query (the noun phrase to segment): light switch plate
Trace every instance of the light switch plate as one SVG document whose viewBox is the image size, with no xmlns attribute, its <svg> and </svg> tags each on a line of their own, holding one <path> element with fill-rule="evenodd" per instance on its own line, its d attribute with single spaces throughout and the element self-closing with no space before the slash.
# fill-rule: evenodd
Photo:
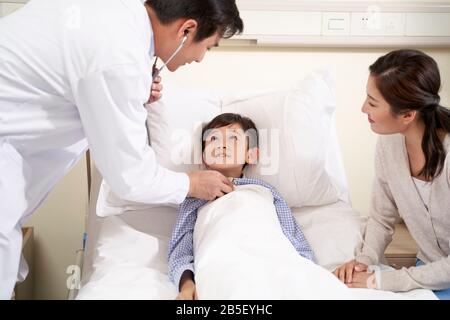
<svg viewBox="0 0 450 320">
<path fill-rule="evenodd" d="M 342 12 L 324 12 L 322 18 L 322 35 L 350 35 L 350 13 Z"/>
</svg>

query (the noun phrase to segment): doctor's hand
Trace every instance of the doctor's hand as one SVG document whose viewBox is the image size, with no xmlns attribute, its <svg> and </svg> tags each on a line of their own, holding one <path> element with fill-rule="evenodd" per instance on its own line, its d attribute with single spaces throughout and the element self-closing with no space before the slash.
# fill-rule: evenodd
<svg viewBox="0 0 450 320">
<path fill-rule="evenodd" d="M 157 76 L 154 80 L 152 84 L 151 90 L 151 94 L 148 103 L 152 103 L 159 100 L 162 96 L 161 90 L 162 92 L 163 87 L 161 83 L 161 77 L 159 76 Z"/>
<path fill-rule="evenodd" d="M 355 260 L 352 260 L 335 269 L 334 274 L 341 281 L 344 283 L 349 284 L 353 282 L 354 280 L 354 276 L 355 272 L 361 273 L 362 272 L 366 272 L 368 267 L 368 266 Z"/>
<path fill-rule="evenodd" d="M 201 199 L 210 201 L 222 196 L 234 190 L 234 186 L 230 180 L 220 173 L 211 169 L 206 171 L 200 171 L 192 172 L 188 173 L 190 184 L 189 189 L 188 196 Z"/>
</svg>

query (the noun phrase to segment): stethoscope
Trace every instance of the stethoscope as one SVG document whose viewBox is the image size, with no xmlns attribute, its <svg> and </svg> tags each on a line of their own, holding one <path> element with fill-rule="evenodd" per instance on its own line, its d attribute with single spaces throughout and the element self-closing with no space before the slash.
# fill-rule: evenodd
<svg viewBox="0 0 450 320">
<path fill-rule="evenodd" d="M 161 68 L 158 69 L 156 66 L 158 59 L 158 57 L 156 57 L 155 61 L 152 68 L 152 79 L 154 80 L 167 65 L 169 63 L 172 61 L 182 48 L 186 42 L 188 38 L 188 32 L 189 31 L 185 30 L 183 39 L 182 40 L 182 41 L 178 47 L 164 64 Z"/>
<path fill-rule="evenodd" d="M 153 85 L 153 83 L 156 77 L 158 77 L 160 73 L 167 65 L 167 64 L 171 62 L 183 47 L 186 42 L 188 38 L 188 30 L 185 30 L 184 35 L 182 41 L 178 47 L 169 58 L 163 65 L 159 70 L 156 66 L 158 60 L 157 56 L 152 67 L 152 83 L 151 88 Z M 146 122 L 146 127 L 147 133 L 148 143 L 150 146 L 150 135 L 147 123 L 147 120 Z"/>
</svg>

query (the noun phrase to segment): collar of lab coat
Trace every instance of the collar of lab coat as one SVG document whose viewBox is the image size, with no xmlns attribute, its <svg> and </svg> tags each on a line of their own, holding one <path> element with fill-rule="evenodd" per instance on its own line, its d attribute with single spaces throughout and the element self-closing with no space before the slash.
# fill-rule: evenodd
<svg viewBox="0 0 450 320">
<path fill-rule="evenodd" d="M 143 40 L 147 42 L 149 50 L 149 54 L 152 59 L 155 53 L 154 41 L 154 37 L 152 28 L 149 16 L 148 16 L 146 8 L 143 4 L 146 1 L 140 0 L 121 0 L 123 4 L 127 7 L 133 12 L 136 17 L 136 23 L 138 24 Z"/>
<path fill-rule="evenodd" d="M 155 55 L 154 39 L 153 32 L 151 25 L 152 24 L 149 24 L 150 28 L 151 35 L 150 38 L 150 45 L 149 54 L 152 59 Z"/>
</svg>

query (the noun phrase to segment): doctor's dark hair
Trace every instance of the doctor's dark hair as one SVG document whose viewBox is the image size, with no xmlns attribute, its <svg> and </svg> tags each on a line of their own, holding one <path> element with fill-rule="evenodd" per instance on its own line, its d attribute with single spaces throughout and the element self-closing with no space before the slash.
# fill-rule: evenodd
<svg viewBox="0 0 450 320">
<path fill-rule="evenodd" d="M 242 128 L 246 135 L 248 140 L 248 149 L 258 147 L 258 132 L 255 124 L 250 118 L 241 116 L 241 115 L 233 113 L 225 113 L 217 116 L 202 128 L 202 152 L 205 148 L 205 141 L 208 135 L 211 130 L 235 124 L 238 124 Z"/>
<path fill-rule="evenodd" d="M 199 42 L 213 35 L 217 32 L 224 38 L 229 38 L 243 31 L 243 22 L 240 17 L 238 9 L 234 0 L 147 0 L 146 4 L 154 10 L 158 18 L 162 24 L 168 24 L 178 19 L 182 18 L 193 19 L 197 21 L 198 27 L 194 41 Z"/>
<path fill-rule="evenodd" d="M 400 115 L 410 111 L 417 111 L 420 120 L 426 125 L 422 141 L 422 149 L 424 153 L 426 162 L 419 174 L 429 179 L 433 179 L 441 174 L 444 166 L 446 155 L 442 141 L 438 135 L 439 131 L 450 133 L 450 110 L 440 105 L 440 99 L 439 92 L 441 85 L 439 69 L 435 60 L 421 51 L 404 49 L 391 52 L 379 58 L 369 67 L 370 73 L 374 78 L 377 87 L 383 97 L 390 106 L 393 115 Z"/>
</svg>

